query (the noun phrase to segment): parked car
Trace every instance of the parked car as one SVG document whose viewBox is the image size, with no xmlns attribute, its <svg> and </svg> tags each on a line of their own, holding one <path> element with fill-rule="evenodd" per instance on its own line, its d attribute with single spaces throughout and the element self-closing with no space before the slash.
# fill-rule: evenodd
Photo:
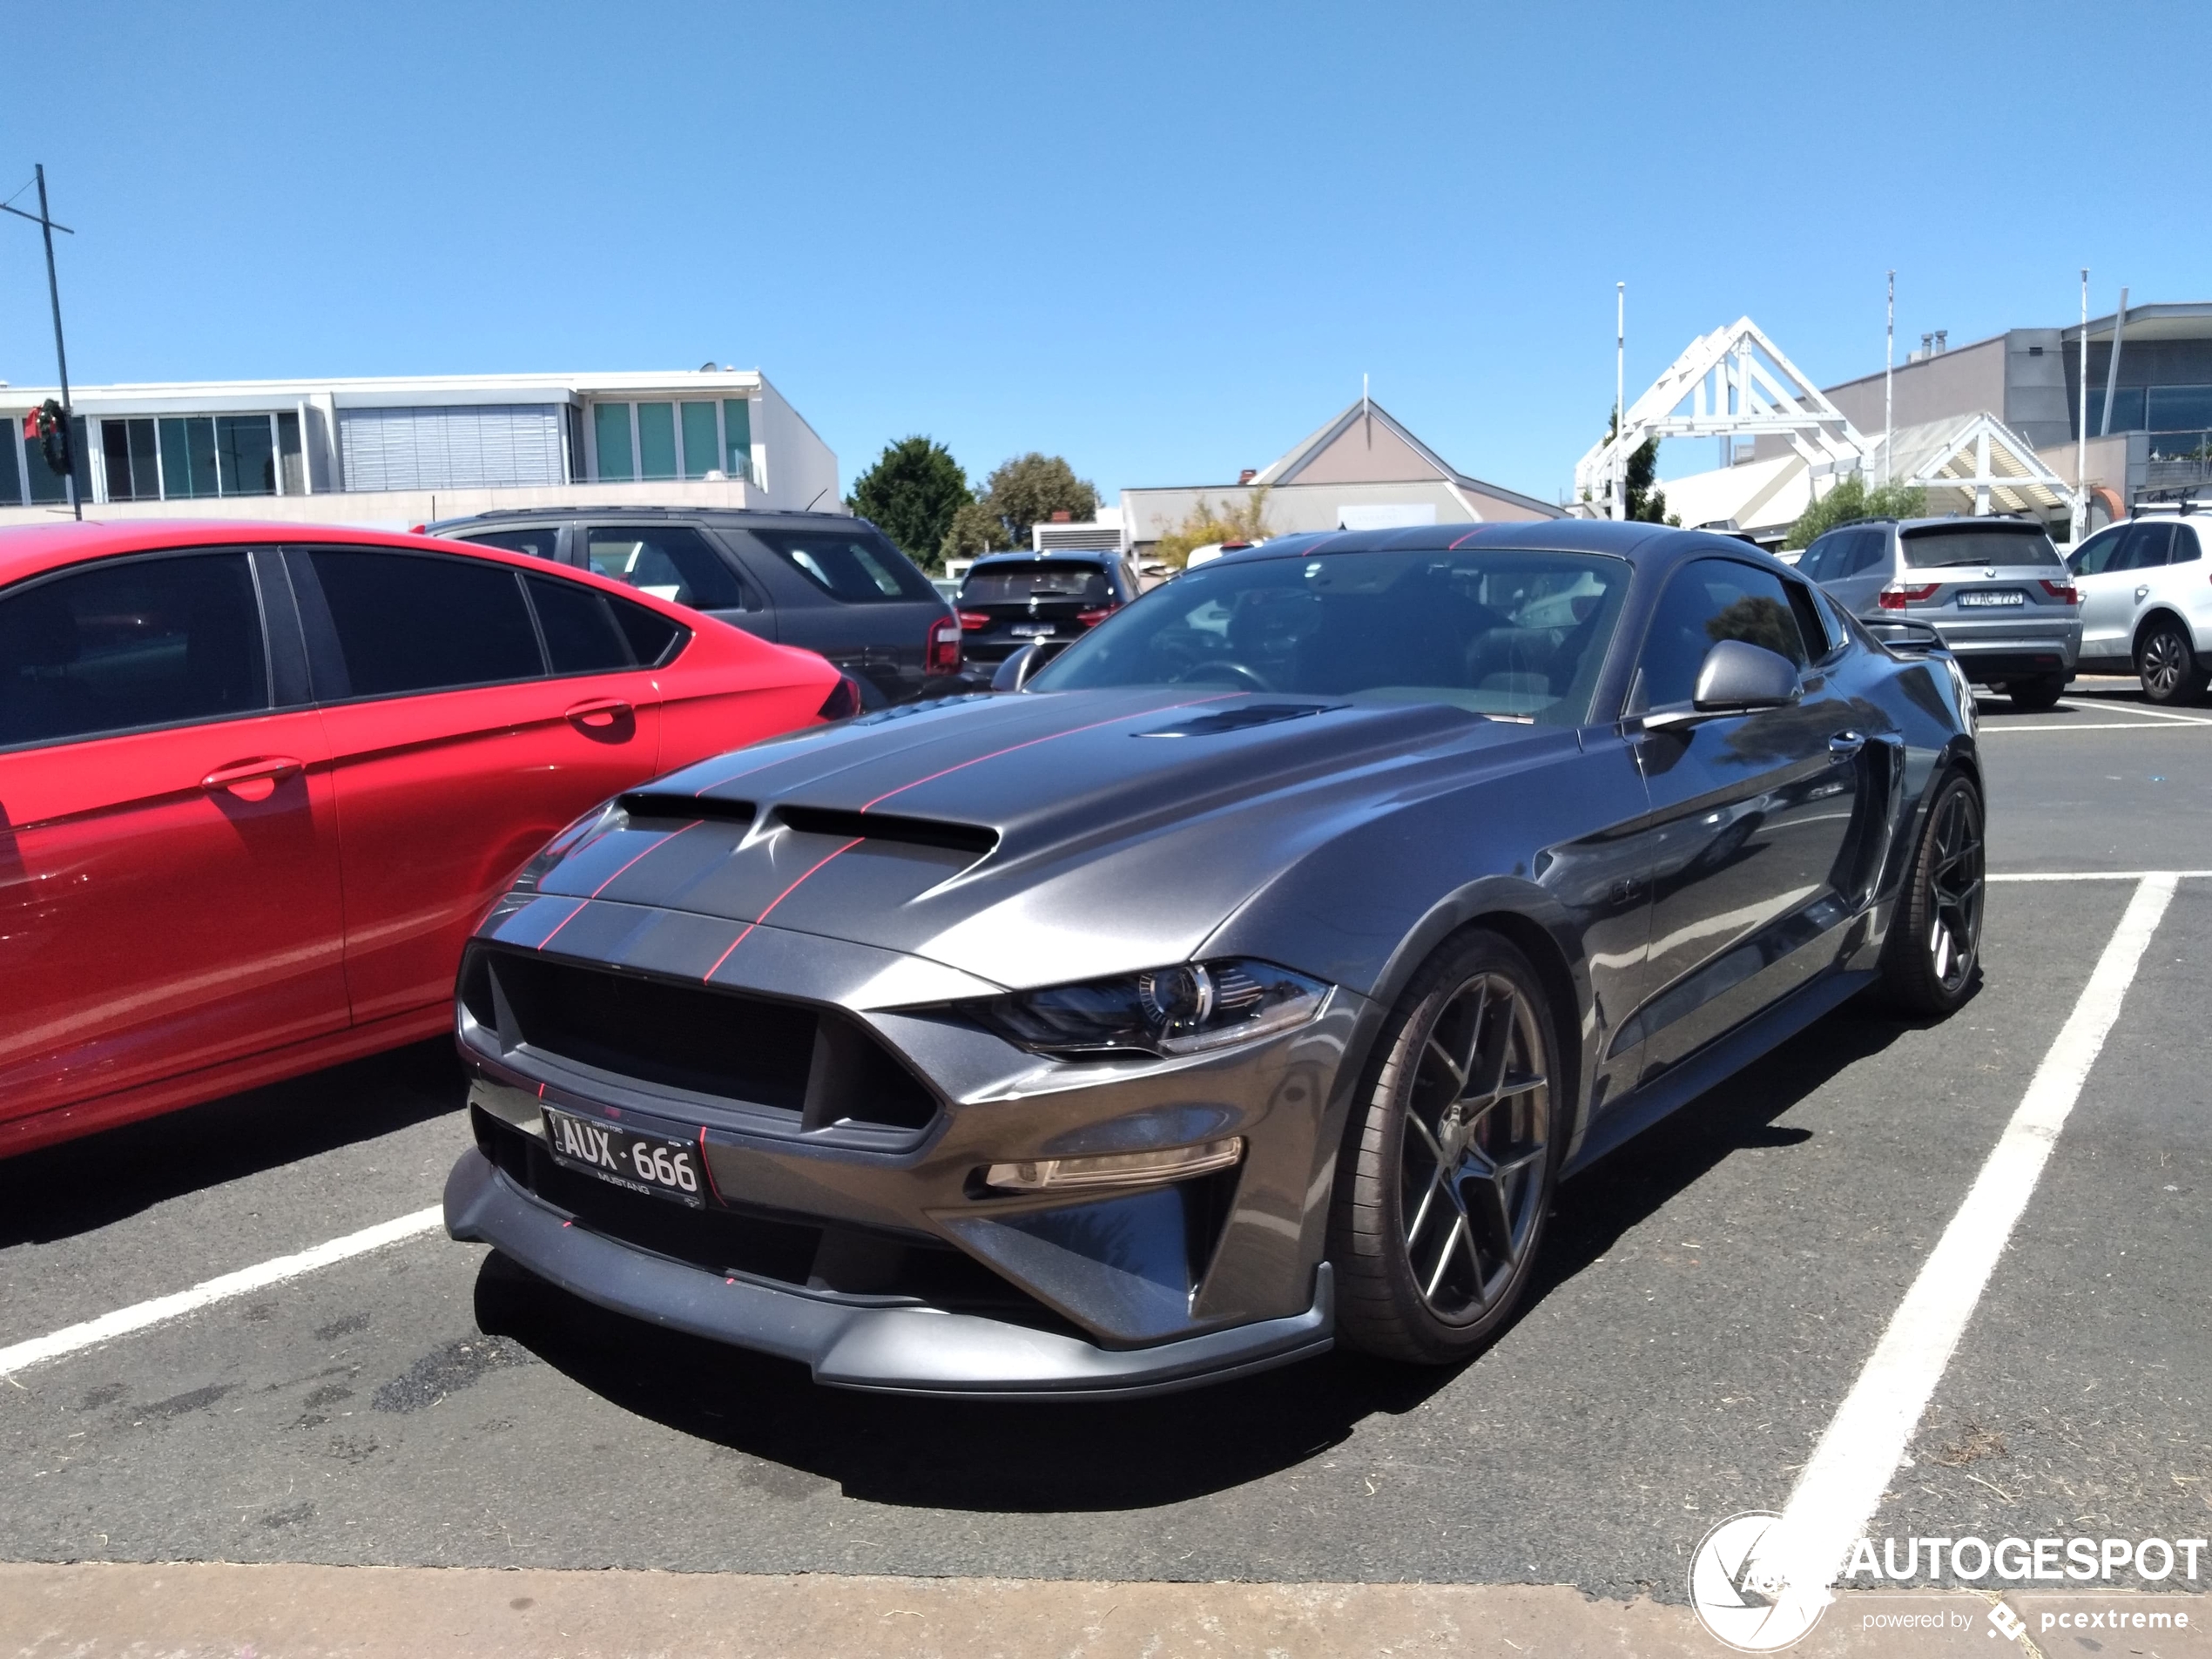
<svg viewBox="0 0 2212 1659">
<path fill-rule="evenodd" d="M 1056 550 L 1048 553 L 995 553 L 977 559 L 964 576 L 955 604 L 965 657 L 982 669 L 991 669 L 1033 642 L 1076 638 L 1137 597 L 1138 581 L 1130 562 L 1117 552 Z"/>
<path fill-rule="evenodd" d="M 840 514 L 622 508 L 501 511 L 426 525 L 429 535 L 510 549 L 606 576 L 716 617 L 762 637 L 818 652 L 862 685 L 870 707 L 947 691 L 982 689 L 961 678 L 961 636 L 944 598 L 902 552 L 867 521 Z"/>
<path fill-rule="evenodd" d="M 1981 927 L 1983 800 L 1970 689 L 1947 654 L 1885 648 L 1780 563 L 1733 539 L 1649 525 L 1566 521 L 1285 536 L 1177 577 L 1079 638 L 1018 693 L 912 705 L 700 765 L 617 801 L 518 880 L 469 948 L 456 1010 L 475 1139 L 448 1181 L 447 1225 L 602 1306 L 806 1363 L 826 1384 L 1012 1398 L 1151 1393 L 1292 1360 L 1339 1342 L 1416 1362 L 1464 1359 L 1508 1320 L 1529 1279 L 1557 1184 L 1866 987 L 1924 1017 L 1956 1010 L 1974 990 Z"/>
<path fill-rule="evenodd" d="M 2040 523 L 2024 520 L 1976 517 L 1861 521 L 1831 530 L 1810 544 L 1794 568 L 1820 584 L 1864 622 L 1904 617 L 1932 624 L 1973 682 L 2003 690 L 2021 710 L 2048 709 L 2059 700 L 2075 668 L 2084 626 L 2074 579 Z"/>
<path fill-rule="evenodd" d="M 818 656 L 772 645 L 609 580 L 495 550 L 329 527 L 145 522 L 0 529 L 0 1151 L 13 1152 L 433 1035 L 448 1026 L 460 948 L 484 910 L 560 827 L 604 797 L 738 744 L 854 710 L 855 690 Z"/>
<path fill-rule="evenodd" d="M 2137 673 L 2146 699 L 2161 705 L 2192 702 L 2202 696 L 2212 677 L 2212 563 L 2204 556 L 2211 520 L 2159 514 L 2115 524 L 2085 541 L 2067 561 L 2080 595 L 2082 625 L 2080 667 L 2085 671 Z"/>
</svg>

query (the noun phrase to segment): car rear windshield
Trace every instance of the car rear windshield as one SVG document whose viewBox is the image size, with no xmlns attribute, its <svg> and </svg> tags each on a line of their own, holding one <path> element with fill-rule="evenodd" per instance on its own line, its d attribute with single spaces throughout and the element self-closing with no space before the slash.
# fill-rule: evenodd
<svg viewBox="0 0 2212 1659">
<path fill-rule="evenodd" d="M 866 532 L 757 530 L 752 533 L 774 553 L 822 590 L 846 603 L 877 603 L 921 599 L 941 604 L 940 596 L 907 559 L 882 537 Z"/>
<path fill-rule="evenodd" d="M 2040 529 L 2025 526 L 2012 530 L 1982 527 L 1939 527 L 1899 532 L 1905 563 L 1911 568 L 1936 568 L 1960 566 L 2060 567 L 2062 563 L 2047 536 Z"/>
<path fill-rule="evenodd" d="M 1572 725 L 1584 721 L 1629 578 L 1628 562 L 1599 555 L 1490 549 L 1359 552 L 1312 558 L 1241 559 L 1191 571 L 1122 609 L 1042 671 L 1031 684 L 1038 691 L 1168 685 L 1380 701 L 1447 703 L 1480 714 Z"/>
<path fill-rule="evenodd" d="M 961 589 L 959 603 L 978 604 L 1025 604 L 1031 599 L 1080 600 L 1103 604 L 1110 597 L 1106 573 L 1096 565 L 1066 561 L 977 568 L 970 570 Z"/>
</svg>

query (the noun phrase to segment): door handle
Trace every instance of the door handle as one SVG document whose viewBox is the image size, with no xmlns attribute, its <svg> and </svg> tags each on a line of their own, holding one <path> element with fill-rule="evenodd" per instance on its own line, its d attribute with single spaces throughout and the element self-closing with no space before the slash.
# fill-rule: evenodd
<svg viewBox="0 0 2212 1659">
<path fill-rule="evenodd" d="M 227 791 L 236 798 L 250 801 L 266 800 L 273 794 L 278 781 L 305 770 L 302 762 L 291 757 L 266 757 L 229 763 L 212 770 L 201 779 L 200 787 L 206 792 Z"/>
<path fill-rule="evenodd" d="M 1851 730 L 1831 735 L 1828 741 L 1828 751 L 1832 760 L 1844 760 L 1855 757 L 1864 747 L 1867 740 L 1864 734 Z"/>
<path fill-rule="evenodd" d="M 564 718 L 578 726 L 595 731 L 607 731 L 635 713 L 631 703 L 617 698 L 601 698 L 583 700 L 572 705 L 564 711 Z"/>
</svg>

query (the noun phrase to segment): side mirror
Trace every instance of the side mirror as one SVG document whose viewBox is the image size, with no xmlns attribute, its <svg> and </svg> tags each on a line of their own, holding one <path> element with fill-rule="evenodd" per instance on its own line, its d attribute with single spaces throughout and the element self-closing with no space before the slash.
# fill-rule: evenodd
<svg viewBox="0 0 2212 1659">
<path fill-rule="evenodd" d="M 1801 694 L 1798 668 L 1785 657 L 1741 640 L 1729 639 L 1714 644 L 1704 658 L 1694 687 L 1691 710 L 1674 710 L 1645 716 L 1642 723 L 1646 731 L 1689 726 L 1715 717 L 1789 705 Z"/>
<path fill-rule="evenodd" d="M 1072 641 L 1036 641 L 1021 648 L 1001 662 L 992 676 L 990 689 L 994 693 L 1021 691 L 1031 679 Z"/>
</svg>

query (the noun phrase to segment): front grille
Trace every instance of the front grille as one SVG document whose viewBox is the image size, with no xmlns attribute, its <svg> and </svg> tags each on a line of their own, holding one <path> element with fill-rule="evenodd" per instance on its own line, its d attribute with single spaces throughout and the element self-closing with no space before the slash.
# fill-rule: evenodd
<svg viewBox="0 0 2212 1659">
<path fill-rule="evenodd" d="M 495 1035 L 502 1056 L 527 1069 L 531 1055 L 548 1056 L 653 1093 L 740 1108 L 749 1127 L 801 1132 L 850 1127 L 912 1131 L 900 1140 L 914 1140 L 936 1116 L 935 1096 L 861 1022 L 840 1012 L 525 953 L 474 948 L 462 974 L 462 1000 L 481 1028 Z"/>
<path fill-rule="evenodd" d="M 479 1149 L 514 1183 L 595 1234 L 715 1274 L 748 1278 L 819 1297 L 870 1305 L 918 1305 L 981 1315 L 1079 1336 L 1077 1328 L 973 1258 L 948 1245 L 724 1208 L 695 1210 L 629 1190 L 557 1164 L 539 1139 L 474 1108 L 471 1124 Z"/>
</svg>

